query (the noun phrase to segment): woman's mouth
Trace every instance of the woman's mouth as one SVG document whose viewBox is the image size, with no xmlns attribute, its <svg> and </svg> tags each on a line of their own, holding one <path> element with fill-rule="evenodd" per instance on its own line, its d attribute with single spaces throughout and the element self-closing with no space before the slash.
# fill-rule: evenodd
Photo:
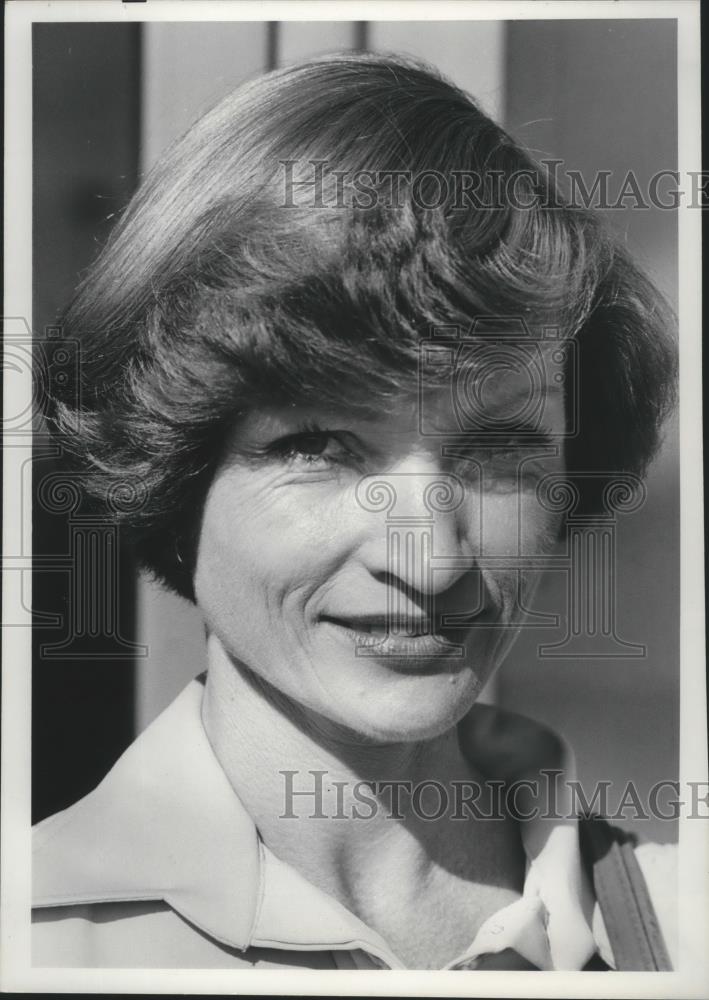
<svg viewBox="0 0 709 1000">
<path fill-rule="evenodd" d="M 407 659 L 457 658 L 462 659 L 465 653 L 464 642 L 470 630 L 469 626 L 462 625 L 453 627 L 433 624 L 430 619 L 423 617 L 388 618 L 382 617 L 337 617 L 324 615 L 320 620 L 331 626 L 355 645 L 356 653 L 361 656 L 382 658 Z"/>
</svg>

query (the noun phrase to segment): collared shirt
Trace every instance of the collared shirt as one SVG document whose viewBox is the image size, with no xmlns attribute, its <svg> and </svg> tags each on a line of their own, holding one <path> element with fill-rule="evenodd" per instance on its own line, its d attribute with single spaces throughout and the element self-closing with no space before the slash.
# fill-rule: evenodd
<svg viewBox="0 0 709 1000">
<path fill-rule="evenodd" d="M 405 968 L 384 939 L 335 899 L 317 887 L 267 849 L 215 756 L 201 721 L 202 684 L 196 679 L 124 754 L 101 784 L 84 799 L 36 826 L 33 871 L 33 965 L 61 967 L 269 968 Z M 515 968 L 580 970 L 598 956 L 612 968 L 613 956 L 582 868 L 575 823 L 522 823 L 522 841 L 528 857 L 523 896 L 485 921 L 462 954 L 445 968 L 503 968 L 491 956 L 515 955 Z M 527 740 L 532 723 L 509 716 L 494 708 L 489 715 L 505 735 L 498 748 L 508 773 L 510 739 Z"/>
</svg>

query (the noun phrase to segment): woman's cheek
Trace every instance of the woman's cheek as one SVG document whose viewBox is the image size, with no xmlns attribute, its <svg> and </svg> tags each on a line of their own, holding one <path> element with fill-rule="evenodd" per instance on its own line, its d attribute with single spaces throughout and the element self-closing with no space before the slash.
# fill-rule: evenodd
<svg viewBox="0 0 709 1000">
<path fill-rule="evenodd" d="M 226 586 L 235 594 L 247 585 L 253 598 L 259 592 L 273 595 L 302 586 L 315 575 L 318 567 L 337 559 L 345 540 L 341 498 L 329 483 L 289 483 L 239 470 L 222 475 L 214 482 L 206 503 L 202 523 L 195 582 L 197 593 Z"/>
<path fill-rule="evenodd" d="M 481 510 L 481 521 L 482 553 L 492 556 L 510 555 L 511 560 L 521 556 L 525 557 L 547 553 L 553 548 L 559 534 L 561 520 L 559 515 L 551 513 L 540 506 L 535 490 L 529 489 L 516 494 L 491 491 L 484 493 Z"/>
<path fill-rule="evenodd" d="M 482 558 L 483 574 L 490 595 L 497 606 L 501 621 L 508 623 L 523 618 L 519 605 L 526 606 L 533 596 L 543 573 L 542 567 L 520 569 L 520 560 L 528 561 L 530 557 L 544 556 L 553 550 L 558 539 L 560 521 L 558 515 L 553 515 L 541 508 L 533 491 L 517 494 L 489 491 L 483 497 L 480 522 L 481 542 L 479 549 Z M 486 567 L 486 559 L 493 559 L 496 563 Z"/>
</svg>

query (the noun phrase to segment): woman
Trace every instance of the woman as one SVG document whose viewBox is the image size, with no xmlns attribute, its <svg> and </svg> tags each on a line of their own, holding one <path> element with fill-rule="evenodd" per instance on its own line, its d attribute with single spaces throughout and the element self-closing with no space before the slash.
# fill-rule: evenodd
<svg viewBox="0 0 709 1000">
<path fill-rule="evenodd" d="M 564 521 L 549 493 L 565 476 L 579 483 L 577 512 L 598 510 L 608 474 L 641 474 L 653 455 L 672 396 L 675 362 L 666 311 L 655 290 L 589 214 L 567 207 L 543 173 L 468 97 L 427 69 L 399 58 L 333 56 L 267 75 L 229 96 L 168 151 L 137 194 L 67 314 L 64 334 L 83 340 L 82 382 L 52 402 L 52 421 L 94 505 L 124 523 L 147 569 L 202 610 L 207 634 L 208 670 L 131 747 L 95 792 L 37 828 L 35 964 L 230 967 L 566 969 L 622 967 L 597 910 L 563 780 L 553 810 L 536 808 L 550 793 L 540 776 L 572 767 L 563 741 L 535 723 L 476 703 L 477 695 L 509 650 Z"/>
</svg>

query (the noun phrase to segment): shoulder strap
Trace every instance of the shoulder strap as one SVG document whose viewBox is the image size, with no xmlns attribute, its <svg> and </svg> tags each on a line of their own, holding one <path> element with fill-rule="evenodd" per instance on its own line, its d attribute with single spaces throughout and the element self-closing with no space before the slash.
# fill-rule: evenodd
<svg viewBox="0 0 709 1000">
<path fill-rule="evenodd" d="M 633 849 L 634 838 L 600 817 L 590 816 L 579 819 L 580 845 L 585 868 L 594 888 L 618 970 L 623 971 L 671 971 L 672 967 L 646 883 Z"/>
</svg>

